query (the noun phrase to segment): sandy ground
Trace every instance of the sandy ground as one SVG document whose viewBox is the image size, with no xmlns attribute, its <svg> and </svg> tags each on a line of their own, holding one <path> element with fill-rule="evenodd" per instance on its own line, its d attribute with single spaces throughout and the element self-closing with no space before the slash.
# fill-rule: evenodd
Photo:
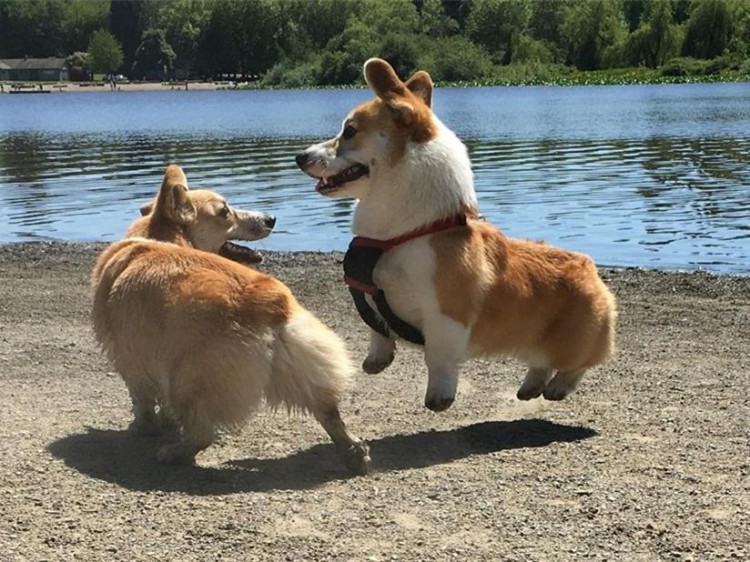
<svg viewBox="0 0 750 562">
<path fill-rule="evenodd" d="M 260 412 L 241 433 L 225 437 L 199 457 L 199 467 L 168 468 L 154 462 L 158 440 L 128 435 L 129 403 L 124 385 L 96 348 L 89 325 L 90 296 L 87 278 L 99 245 L 77 244 L 0 245 L 0 561 L 82 560 L 473 560 L 624 560 L 750 560 L 750 278 L 633 270 L 605 270 L 604 275 L 620 301 L 619 354 L 610 364 L 588 373 L 577 392 L 561 403 L 516 401 L 514 393 L 523 375 L 521 366 L 512 360 L 472 361 L 465 366 L 455 405 L 439 415 L 422 408 L 426 376 L 419 350 L 402 346 L 393 365 L 381 375 L 361 375 L 342 407 L 349 428 L 371 444 L 372 475 L 349 478 L 320 427 L 310 418 Z M 303 302 L 343 336 L 358 359 L 363 358 L 367 337 L 341 282 L 341 254 L 269 253 L 262 267 L 288 283 Z"/>
</svg>

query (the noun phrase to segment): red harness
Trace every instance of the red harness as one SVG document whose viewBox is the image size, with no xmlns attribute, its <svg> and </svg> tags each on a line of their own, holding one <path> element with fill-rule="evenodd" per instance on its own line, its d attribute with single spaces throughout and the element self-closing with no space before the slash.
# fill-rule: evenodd
<svg viewBox="0 0 750 562">
<path fill-rule="evenodd" d="M 391 333 L 413 343 L 424 345 L 424 337 L 420 330 L 396 316 L 388 304 L 383 290 L 376 286 L 373 279 L 373 271 L 381 255 L 399 245 L 417 238 L 459 226 L 465 226 L 467 222 L 465 214 L 459 214 L 430 224 L 390 240 L 380 240 L 363 237 L 354 237 L 344 258 L 344 281 L 348 286 L 360 316 L 371 328 L 386 337 L 391 337 Z M 365 300 L 365 293 L 371 295 L 375 304 L 375 309 Z"/>
</svg>

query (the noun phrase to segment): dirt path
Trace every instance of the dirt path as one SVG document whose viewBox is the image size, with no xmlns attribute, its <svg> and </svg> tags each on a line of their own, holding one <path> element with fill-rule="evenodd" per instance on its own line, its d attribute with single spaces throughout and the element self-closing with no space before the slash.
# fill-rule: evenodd
<svg viewBox="0 0 750 562">
<path fill-rule="evenodd" d="M 228 436 L 200 456 L 198 468 L 165 468 L 154 463 L 157 441 L 132 437 L 124 431 L 131 417 L 126 389 L 95 347 L 88 321 L 90 299 L 87 277 L 99 246 L 83 244 L 0 245 L 0 561 L 65 560 L 519 560 L 750 560 L 750 278 L 626 270 L 604 272 L 620 301 L 619 355 L 608 366 L 589 372 L 576 393 L 561 403 L 519 402 L 513 396 L 523 374 L 520 365 L 510 360 L 470 362 L 464 369 L 455 405 L 439 415 L 421 407 L 427 378 L 419 351 L 402 346 L 393 365 L 381 375 L 360 375 L 342 410 L 351 429 L 370 443 L 374 473 L 364 478 L 349 478 L 320 428 L 312 419 L 260 413 L 240 435 Z M 301 300 L 346 339 L 358 362 L 365 354 L 366 334 L 341 283 L 340 254 L 268 253 L 264 268 L 289 284 Z"/>
</svg>

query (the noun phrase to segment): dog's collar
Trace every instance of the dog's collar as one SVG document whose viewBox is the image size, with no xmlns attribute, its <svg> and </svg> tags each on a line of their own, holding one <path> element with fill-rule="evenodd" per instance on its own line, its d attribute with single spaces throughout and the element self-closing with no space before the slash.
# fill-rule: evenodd
<svg viewBox="0 0 750 562">
<path fill-rule="evenodd" d="M 362 246 L 378 248 L 386 252 L 397 246 L 417 238 L 452 228 L 458 226 L 464 226 L 468 223 L 466 215 L 462 213 L 443 219 L 434 222 L 397 237 L 386 240 L 381 240 L 372 238 L 357 236 L 352 239 L 349 247 L 358 247 Z"/>
</svg>

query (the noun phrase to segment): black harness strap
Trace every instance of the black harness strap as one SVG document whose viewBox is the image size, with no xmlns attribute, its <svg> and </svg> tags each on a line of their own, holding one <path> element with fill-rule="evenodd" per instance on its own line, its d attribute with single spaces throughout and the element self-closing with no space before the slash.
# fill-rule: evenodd
<svg viewBox="0 0 750 562">
<path fill-rule="evenodd" d="M 397 316 L 388 304 L 384 291 L 376 286 L 373 279 L 374 269 L 382 254 L 400 244 L 418 237 L 456 226 L 466 225 L 466 218 L 463 214 L 444 220 L 391 240 L 384 241 L 360 237 L 355 237 L 350 244 L 344 259 L 344 280 L 348 286 L 359 315 L 368 326 L 385 337 L 390 338 L 394 334 L 407 341 L 423 346 L 425 342 L 424 336 L 420 330 Z M 377 311 L 367 302 L 366 294 L 371 295 Z"/>
</svg>

